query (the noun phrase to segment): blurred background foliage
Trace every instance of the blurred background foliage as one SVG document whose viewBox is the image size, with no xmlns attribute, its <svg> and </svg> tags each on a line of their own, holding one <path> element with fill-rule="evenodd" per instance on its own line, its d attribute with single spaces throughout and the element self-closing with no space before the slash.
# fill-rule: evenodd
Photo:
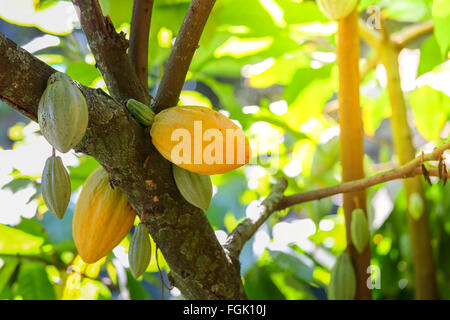
<svg viewBox="0 0 450 320">
<path fill-rule="evenodd" d="M 229 173 L 213 176 L 214 194 L 210 208 L 206 213 L 221 242 L 243 217 L 254 215 L 258 203 L 268 194 L 274 178 L 285 175 L 289 182 L 288 195 L 340 183 L 340 171 L 336 92 L 338 83 L 335 48 L 336 24 L 322 15 L 314 1 L 290 0 L 219 0 L 212 12 L 194 58 L 181 98 L 181 103 L 211 106 L 239 122 L 250 138 L 255 155 L 250 164 Z M 127 254 L 130 234 L 105 258 L 92 265 L 85 265 L 77 254 L 71 234 L 72 213 L 83 181 L 98 164 L 94 159 L 72 151 L 61 155 L 70 172 L 73 193 L 66 217 L 61 222 L 47 211 L 40 192 L 41 171 L 52 148 L 39 133 L 39 126 L 0 102 L 0 299 L 161 299 L 161 282 L 154 254 L 147 272 L 136 281 L 129 272 Z M 296 206 L 273 215 L 246 245 L 241 256 L 243 281 L 250 299 L 326 299 L 326 289 L 335 257 L 346 247 L 341 195 Z M 450 45 L 450 6 L 446 0 L 361 0 L 359 6 L 360 16 L 369 21 L 369 5 L 379 9 L 390 31 L 394 32 L 414 23 L 431 20 L 435 23 L 435 33 L 418 39 L 403 49 L 399 57 L 402 87 L 407 100 L 414 142 L 418 150 L 430 151 L 448 137 L 450 130 L 450 66 L 448 52 Z M 0 0 L 0 31 L 40 59 L 85 85 L 107 90 L 90 51 L 71 2 L 54 0 Z M 401 181 L 393 181 L 370 188 L 367 193 L 371 228 L 372 272 L 375 280 L 373 294 L 375 299 L 410 299 L 415 297 L 410 240 L 406 220 L 404 192 Z M 367 176 L 395 165 L 389 121 L 390 109 L 386 89 L 386 72 L 379 62 L 374 69 L 369 69 L 361 84 L 361 102 L 365 135 L 365 168 Z M 155 0 L 149 45 L 149 85 L 154 95 L 190 0 Z M 450 187 L 434 180 L 435 186 L 425 186 L 430 215 L 440 297 L 450 299 Z M 132 1 L 100 0 L 104 13 L 110 16 L 117 30 L 129 33 Z M 361 42 L 361 70 L 375 55 L 374 50 Z M 164 299 L 183 298 L 176 288 L 165 294 Z M 159 263 L 164 276 L 169 269 L 159 253 Z"/>
</svg>

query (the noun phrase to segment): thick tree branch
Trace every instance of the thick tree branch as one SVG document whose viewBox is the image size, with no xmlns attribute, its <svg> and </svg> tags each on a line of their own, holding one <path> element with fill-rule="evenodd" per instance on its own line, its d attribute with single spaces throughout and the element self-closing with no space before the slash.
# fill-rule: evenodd
<svg viewBox="0 0 450 320">
<path fill-rule="evenodd" d="M 125 38 L 125 33 L 117 34 L 114 27 L 109 17 L 104 18 L 98 0 L 73 0 L 78 16 L 92 52 L 96 60 L 96 64 L 102 74 L 106 84 L 113 98 L 120 102 L 132 98 L 148 104 L 149 102 L 149 96 L 146 89 L 141 84 L 126 52 L 128 46 L 128 42 Z"/>
<path fill-rule="evenodd" d="M 177 105 L 178 101 L 191 61 L 196 50 L 202 33 L 210 13 L 215 3 L 215 0 L 192 0 L 182 25 L 178 34 L 168 62 L 168 64 L 157 92 L 154 105 L 155 112 L 159 112 L 165 108 Z"/>
<path fill-rule="evenodd" d="M 152 145 L 149 133 L 139 125 L 127 111 L 125 107 L 100 90 L 79 86 L 87 101 L 89 112 L 89 124 L 84 138 L 74 150 L 92 156 L 101 163 L 108 172 L 112 183 L 120 188 L 126 195 L 137 214 L 147 213 L 145 221 L 153 238 L 160 248 L 171 269 L 171 273 L 176 285 L 187 299 L 246 299 L 238 268 L 231 261 L 219 243 L 205 214 L 185 201 L 176 188 L 172 175 L 171 164 L 162 158 Z M 55 71 L 8 39 L 0 33 L 0 98 L 31 119 L 36 119 L 39 100 L 45 88 L 48 77 Z"/>
<path fill-rule="evenodd" d="M 138 77 L 143 87 L 148 89 L 148 45 L 152 12 L 154 0 L 134 0 L 133 15 L 131 23 L 129 55 Z"/>
<path fill-rule="evenodd" d="M 421 166 L 423 162 L 430 161 L 437 161 L 446 149 L 450 149 L 450 142 L 447 142 L 430 153 L 423 156 L 419 156 L 406 164 L 388 171 L 379 173 L 371 177 L 363 179 L 351 181 L 334 186 L 288 196 L 283 196 L 283 193 L 287 186 L 286 180 L 282 179 L 275 184 L 269 196 L 261 203 L 259 214 L 255 217 L 247 218 L 236 227 L 228 237 L 226 244 L 224 246 L 234 258 L 238 258 L 241 251 L 246 242 L 254 235 L 259 228 L 274 212 L 288 208 L 295 205 L 314 200 L 318 200 L 338 194 L 358 191 L 363 190 L 376 185 L 393 180 L 411 178 L 422 174 Z M 428 170 L 430 176 L 440 176 L 437 169 L 432 168 Z M 450 177 L 449 172 L 446 177 Z"/>
</svg>

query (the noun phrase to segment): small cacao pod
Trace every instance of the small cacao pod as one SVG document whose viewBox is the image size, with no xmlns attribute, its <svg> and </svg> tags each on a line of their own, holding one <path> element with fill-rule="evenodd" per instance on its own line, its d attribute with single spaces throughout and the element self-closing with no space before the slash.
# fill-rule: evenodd
<svg viewBox="0 0 450 320">
<path fill-rule="evenodd" d="M 323 14 L 325 14 L 329 19 L 334 20 L 338 20 L 347 17 L 353 10 L 357 4 L 359 0 L 317 0 L 318 5 Z"/>
<path fill-rule="evenodd" d="M 111 187 L 108 174 L 102 166 L 98 166 L 90 175 L 86 180 L 84 184 L 77 203 L 73 219 L 73 237 L 79 253 L 83 260 L 87 263 L 94 263 L 107 254 L 123 239 L 130 230 L 133 224 L 136 214 L 128 202 L 126 197 L 120 189 Z"/>
<path fill-rule="evenodd" d="M 424 210 L 424 202 L 420 194 L 416 192 L 411 194 L 409 198 L 408 209 L 409 214 L 413 217 L 414 220 L 419 220 L 423 214 Z"/>
<path fill-rule="evenodd" d="M 129 99 L 126 104 L 127 109 L 131 112 L 136 119 L 143 125 L 147 127 L 151 125 L 153 122 L 155 115 L 155 114 L 151 109 L 150 107 L 134 99 Z"/>
<path fill-rule="evenodd" d="M 151 258 L 151 244 L 147 228 L 144 224 L 140 223 L 136 228 L 132 236 L 129 248 L 128 255 L 130 269 L 134 277 L 137 278 L 145 272 L 150 262 Z"/>
<path fill-rule="evenodd" d="M 219 112 L 206 107 L 194 106 L 179 106 L 166 109 L 156 115 L 150 132 L 153 144 L 163 157 L 182 168 L 196 173 L 209 175 L 224 173 L 240 167 L 248 162 L 250 158 L 250 147 L 243 131 L 231 120 Z"/>
<path fill-rule="evenodd" d="M 344 251 L 337 259 L 335 264 L 332 269 L 331 273 L 330 282 L 328 288 L 328 298 L 331 300 L 352 300 L 355 298 L 356 290 L 356 276 L 354 268 L 349 254 Z"/>
<path fill-rule="evenodd" d="M 79 143 L 84 136 L 88 125 L 88 108 L 83 94 L 73 82 L 71 78 L 65 74 L 60 72 L 56 72 L 49 77 L 46 88 L 39 102 L 38 109 L 38 121 L 42 133 L 48 142 L 57 150 L 64 153 L 68 151 Z"/>
<path fill-rule="evenodd" d="M 204 175 L 192 172 L 177 166 L 178 165 L 173 164 L 172 166 L 173 174 L 177 187 L 181 194 L 186 200 L 186 201 L 199 208 L 204 210 L 208 210 L 212 196 L 212 186 L 211 179 L 208 175 Z"/>
<path fill-rule="evenodd" d="M 353 210 L 352 215 L 350 229 L 352 242 L 357 251 L 361 254 L 365 249 L 369 241 L 370 236 L 370 232 L 368 222 L 365 214 L 363 210 L 358 208 L 358 209 Z"/>
<path fill-rule="evenodd" d="M 58 156 L 51 156 L 46 161 L 42 176 L 42 194 L 46 205 L 51 213 L 53 213 L 57 218 L 62 219 L 64 215 L 70 200 L 71 190 L 71 185 L 69 175 L 62 162 L 61 158 Z"/>
</svg>

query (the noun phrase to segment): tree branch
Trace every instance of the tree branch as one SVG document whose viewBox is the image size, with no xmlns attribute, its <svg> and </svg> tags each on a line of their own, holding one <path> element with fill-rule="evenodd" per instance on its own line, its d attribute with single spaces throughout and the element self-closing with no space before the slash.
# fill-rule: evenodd
<svg viewBox="0 0 450 320">
<path fill-rule="evenodd" d="M 141 84 L 126 52 L 128 46 L 128 42 L 125 38 L 125 33 L 117 34 L 114 27 L 109 17 L 104 18 L 98 0 L 73 0 L 78 16 L 92 52 L 96 60 L 96 65 L 102 74 L 106 84 L 113 98 L 120 102 L 133 98 L 142 102 L 148 104 L 150 98 L 146 90 Z"/>
<path fill-rule="evenodd" d="M 414 177 L 422 174 L 421 166 L 423 162 L 430 161 L 438 161 L 445 150 L 450 149 L 450 142 L 447 142 L 430 153 L 423 156 L 419 156 L 402 166 L 392 169 L 388 171 L 379 173 L 371 177 L 363 179 L 351 181 L 334 186 L 288 196 L 283 196 L 283 193 L 287 186 L 286 180 L 282 179 L 275 184 L 269 196 L 261 203 L 259 212 L 257 216 L 252 218 L 247 218 L 238 225 L 231 233 L 228 237 L 224 246 L 230 253 L 231 257 L 238 258 L 241 251 L 246 242 L 254 235 L 259 228 L 270 216 L 274 212 L 288 208 L 295 205 L 314 200 L 319 200 L 323 198 L 339 194 L 364 190 L 372 186 L 393 180 Z M 439 176 L 438 170 L 433 168 L 427 169 L 430 176 Z M 449 172 L 446 177 L 450 177 Z"/>
<path fill-rule="evenodd" d="M 157 92 L 154 104 L 154 108 L 155 112 L 159 112 L 165 108 L 177 105 L 178 101 L 191 61 L 196 50 L 202 33 L 210 13 L 215 3 L 215 0 L 192 0 L 189 7 L 186 15 L 177 37 L 169 59 L 168 64 Z"/>
<path fill-rule="evenodd" d="M 422 23 L 413 25 L 405 28 L 398 32 L 391 35 L 391 40 L 397 44 L 398 46 L 402 48 L 412 41 L 424 35 L 431 33 L 434 29 L 434 25 L 433 21 L 427 21 Z"/>
<path fill-rule="evenodd" d="M 148 45 L 152 12 L 154 0 L 134 0 L 133 15 L 131 23 L 129 55 L 138 77 L 143 87 L 148 89 Z"/>
<path fill-rule="evenodd" d="M 368 27 L 366 23 L 361 19 L 359 19 L 358 24 L 358 28 L 360 37 L 375 49 L 377 49 L 381 46 L 382 40 L 382 35 L 377 31 Z"/>
</svg>

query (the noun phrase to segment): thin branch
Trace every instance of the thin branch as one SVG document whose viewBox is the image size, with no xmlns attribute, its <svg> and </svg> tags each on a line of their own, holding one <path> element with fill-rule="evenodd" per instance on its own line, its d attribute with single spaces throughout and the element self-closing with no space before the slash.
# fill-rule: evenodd
<svg viewBox="0 0 450 320">
<path fill-rule="evenodd" d="M 450 142 L 448 142 L 430 152 L 422 157 L 419 156 L 402 166 L 388 171 L 379 173 L 371 177 L 347 182 L 335 186 L 287 196 L 281 196 L 286 187 L 286 180 L 281 180 L 274 186 L 272 191 L 268 198 L 261 203 L 259 212 L 257 216 L 252 218 L 247 218 L 236 227 L 229 236 L 224 246 L 229 252 L 232 257 L 237 258 L 246 242 L 253 236 L 261 225 L 269 218 L 271 214 L 279 210 L 285 209 L 295 205 L 314 200 L 319 200 L 323 198 L 339 194 L 364 190 L 372 186 L 393 180 L 409 178 L 422 174 L 421 166 L 423 162 L 430 161 L 438 161 L 445 150 L 450 149 Z M 438 177 L 439 173 L 436 168 L 427 169 L 430 176 L 434 176 Z M 449 178 L 449 173 L 446 174 Z"/>
<path fill-rule="evenodd" d="M 179 96 L 183 87 L 188 70 L 194 54 L 198 46 L 199 41 L 204 28 L 211 11 L 215 3 L 215 0 L 192 0 L 182 25 L 178 34 L 162 79 L 156 95 L 154 106 L 155 111 L 158 112 L 168 107 L 175 106 L 178 102 Z"/>
<path fill-rule="evenodd" d="M 275 210 L 277 206 L 283 197 L 283 193 L 287 187 L 287 182 L 284 178 L 277 181 L 268 197 L 260 204 L 258 215 L 252 218 L 247 218 L 238 225 L 229 236 L 225 245 L 224 246 L 228 251 L 231 256 L 237 258 L 239 255 L 244 245 L 253 235 L 256 231 L 269 217 Z"/>
<path fill-rule="evenodd" d="M 139 79 L 144 88 L 148 89 L 148 45 L 151 21 L 153 4 L 154 0 L 134 0 L 133 13 L 131 24 L 129 54 L 132 64 L 133 64 Z"/>
<path fill-rule="evenodd" d="M 104 18 L 98 0 L 72 0 L 77 12 L 78 16 L 92 52 L 96 60 L 96 65 L 99 69 L 112 96 L 120 102 L 132 98 L 140 101 L 144 103 L 149 103 L 150 98 L 146 90 L 141 84 L 126 52 L 128 45 L 124 32 L 116 33 L 114 26 L 109 17 Z"/>
<path fill-rule="evenodd" d="M 407 44 L 421 36 L 426 35 L 434 31 L 434 25 L 433 21 L 427 21 L 422 23 L 410 26 L 403 29 L 402 30 L 391 35 L 391 40 L 401 47 L 405 47 Z"/>
<path fill-rule="evenodd" d="M 372 57 L 367 61 L 363 67 L 363 68 L 360 73 L 360 83 L 362 83 L 368 74 L 374 69 L 375 69 L 379 61 L 380 57 L 380 56 L 378 53 Z"/>
<path fill-rule="evenodd" d="M 382 35 L 377 31 L 368 27 L 366 23 L 361 19 L 359 19 L 358 24 L 360 37 L 375 49 L 379 49 L 381 45 L 383 38 L 382 40 Z"/>
</svg>

